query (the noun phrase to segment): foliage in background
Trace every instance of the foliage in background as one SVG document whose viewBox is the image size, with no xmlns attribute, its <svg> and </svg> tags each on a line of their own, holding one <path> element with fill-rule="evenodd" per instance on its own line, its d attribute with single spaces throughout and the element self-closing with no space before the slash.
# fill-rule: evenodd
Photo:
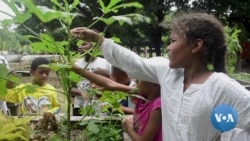
<svg viewBox="0 0 250 141">
<path fill-rule="evenodd" d="M 231 28 L 227 26 L 225 26 L 224 29 L 226 36 L 227 50 L 225 58 L 226 63 L 225 65 L 227 74 L 231 75 L 235 73 L 235 70 L 237 62 L 238 61 L 240 60 L 240 54 L 242 51 L 241 45 L 239 43 L 239 39 L 238 37 L 241 30 L 236 27 L 236 26 L 233 28 Z M 209 70 L 213 70 L 213 66 L 210 64 L 208 64 L 208 68 Z"/>
<path fill-rule="evenodd" d="M 115 36 L 121 38 L 123 45 L 127 46 L 131 48 L 139 48 L 148 46 L 150 48 L 155 47 L 158 55 L 161 53 L 159 51 L 162 46 L 161 36 L 167 33 L 161 28 L 161 24 L 165 15 L 169 15 L 173 12 L 185 11 L 202 11 L 214 14 L 215 15 L 224 22 L 224 24 L 233 27 L 236 23 L 240 29 L 243 29 L 240 35 L 240 42 L 249 39 L 250 25 L 249 16 L 250 8 L 250 0 L 223 0 L 219 1 L 211 0 L 207 1 L 201 0 L 186 0 L 182 1 L 170 0 L 159 0 L 153 1 L 137 0 L 137 2 L 141 3 L 144 8 L 140 9 L 129 7 L 123 9 L 119 9 L 118 13 L 112 13 L 112 15 L 121 15 L 131 13 L 137 13 L 151 18 L 151 23 L 141 22 L 132 25 L 124 24 L 122 26 L 115 22 L 112 26 L 110 26 L 106 33 L 107 37 Z M 80 3 L 71 11 L 77 12 L 81 16 L 76 17 L 72 25 L 73 27 L 78 26 L 87 26 L 94 22 L 94 17 L 99 17 L 103 14 L 102 9 L 98 2 L 93 0 L 79 0 Z M 29 28 L 38 33 L 43 33 L 46 31 L 50 32 L 57 40 L 61 41 L 65 39 L 65 32 L 57 26 L 61 23 L 56 20 L 52 20 L 46 23 L 41 23 L 39 19 L 32 13 L 25 12 L 25 16 L 27 17 L 27 20 L 24 20 L 25 25 L 29 25 Z M 47 1 L 43 0 L 31 0 L 36 5 L 45 6 L 53 9 L 53 4 Z M 30 30 L 29 32 L 22 24 L 18 24 L 17 32 L 23 35 L 30 34 Z M 92 26 L 100 31 L 104 30 L 106 26 L 105 23 L 100 22 Z M 133 0 L 122 0 L 123 3 L 134 2 Z M 103 1 L 105 5 L 109 3 L 109 1 Z M 65 0 L 58 0 L 60 4 Z M 9 22 L 5 21 L 5 25 L 9 25 Z M 68 0 L 71 4 L 74 0 Z M 105 18 L 111 16 L 108 13 Z M 130 36 L 127 36 L 127 33 L 130 33 Z M 19 3 L 19 7 L 23 7 Z M 24 11 L 28 11 L 25 8 Z M 76 46 L 74 49 L 76 50 Z"/>
<path fill-rule="evenodd" d="M 249 85 L 250 81 L 250 74 L 245 72 L 241 72 L 239 73 L 235 73 L 229 74 L 229 76 L 237 80 L 241 81 L 241 84 L 244 85 Z M 245 84 L 243 83 L 246 82 Z"/>
<path fill-rule="evenodd" d="M 225 26 L 224 29 L 226 33 L 227 39 L 227 48 L 226 63 L 226 67 L 227 73 L 231 74 L 231 73 L 235 72 L 235 66 L 238 59 L 240 59 L 240 54 L 242 51 L 242 49 L 240 45 L 238 37 L 241 31 L 241 30 L 236 27 L 231 28 L 227 26 Z"/>
<path fill-rule="evenodd" d="M 22 46 L 24 46 L 30 43 L 29 40 L 25 39 L 24 37 L 17 33 L 11 32 L 5 29 L 0 29 L 0 50 L 4 51 L 8 51 L 17 53 L 16 51 L 20 50 L 21 48 L 22 50 Z"/>
</svg>

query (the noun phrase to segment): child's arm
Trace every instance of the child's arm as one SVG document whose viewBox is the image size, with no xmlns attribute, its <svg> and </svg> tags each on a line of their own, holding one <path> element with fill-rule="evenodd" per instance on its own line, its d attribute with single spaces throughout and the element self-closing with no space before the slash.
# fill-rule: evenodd
<svg viewBox="0 0 250 141">
<path fill-rule="evenodd" d="M 20 87 L 20 89 L 25 85 L 21 84 L 17 86 L 17 83 L 10 80 L 7 80 L 6 82 L 6 86 L 7 90 L 5 94 L 0 94 L 0 99 L 6 101 L 13 103 L 19 103 L 21 102 L 19 97 L 21 94 L 20 95 L 21 91 L 22 90 L 18 90 Z M 12 75 L 16 76 L 16 73 L 12 70 L 10 70 L 8 74 L 8 77 Z"/>
<path fill-rule="evenodd" d="M 81 68 L 76 65 L 75 64 L 72 68 L 73 71 L 78 74 L 84 77 L 90 81 L 100 86 L 105 88 L 107 90 L 115 90 L 119 91 L 128 92 L 134 89 L 133 87 L 127 86 L 116 82 L 110 79 L 100 75 L 87 71 Z"/>
<path fill-rule="evenodd" d="M 72 88 L 71 89 L 71 94 L 75 96 L 81 96 L 84 98 L 82 99 L 88 100 L 89 98 L 87 94 L 88 93 L 86 93 L 82 90 L 78 88 L 74 87 Z"/>
<path fill-rule="evenodd" d="M 135 110 L 129 107 L 123 106 L 121 104 L 121 110 L 126 114 L 133 114 L 134 111 Z"/>
<path fill-rule="evenodd" d="M 161 109 L 156 109 L 150 113 L 149 119 L 143 134 L 141 135 L 138 134 L 134 129 L 133 125 L 133 121 L 129 119 L 125 120 L 124 125 L 124 127 L 127 132 L 132 139 L 134 141 L 152 141 L 154 138 L 157 132 L 161 127 L 162 122 L 161 113 Z"/>
<path fill-rule="evenodd" d="M 22 97 L 22 91 L 20 90 L 17 89 L 19 88 L 14 88 L 10 89 L 7 89 L 6 94 L 0 94 L 0 99 L 11 103 L 21 103 L 21 101 L 19 97 Z"/>
</svg>

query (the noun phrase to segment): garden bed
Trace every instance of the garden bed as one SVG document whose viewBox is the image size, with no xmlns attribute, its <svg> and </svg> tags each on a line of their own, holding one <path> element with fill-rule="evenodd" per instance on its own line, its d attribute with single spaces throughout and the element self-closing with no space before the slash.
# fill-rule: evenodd
<svg viewBox="0 0 250 141">
<path fill-rule="evenodd" d="M 112 117 L 112 119 L 110 120 L 110 116 L 103 116 L 98 118 L 94 117 L 86 117 L 82 118 L 82 116 L 72 116 L 70 120 L 72 128 L 71 133 L 71 140 L 74 141 L 87 141 L 87 138 L 85 134 L 86 132 L 83 130 L 87 130 L 87 124 L 84 124 L 84 122 L 92 121 L 94 120 L 96 124 L 101 123 L 103 127 L 104 126 L 110 127 L 110 121 L 116 125 L 119 125 L 117 126 L 117 130 L 121 129 L 119 134 L 123 137 L 119 140 L 123 141 L 124 140 L 122 127 L 121 118 L 117 117 Z M 53 130 L 47 129 L 43 130 L 44 125 L 40 125 L 45 123 L 41 121 L 42 117 L 33 117 L 31 121 L 31 125 L 34 132 L 34 134 L 32 134 L 31 140 L 34 141 L 45 141 L 53 139 L 62 140 L 66 139 L 67 135 L 67 131 L 63 124 L 64 122 L 59 123 L 57 128 L 54 128 L 57 130 Z M 110 134 L 110 136 L 113 134 L 118 134 L 114 132 L 112 134 L 112 129 L 110 129 L 110 132 L 108 131 L 105 132 L 106 135 Z M 125 135 L 126 141 L 130 141 L 129 140 L 128 136 Z M 100 130 L 100 134 L 103 134 L 102 130 L 101 132 Z M 51 126 L 53 126 L 53 123 L 50 123 Z M 104 140 L 105 139 L 105 135 L 103 135 Z M 102 122 L 107 122 L 107 124 L 105 123 Z M 36 127 L 39 126 L 39 128 Z"/>
</svg>

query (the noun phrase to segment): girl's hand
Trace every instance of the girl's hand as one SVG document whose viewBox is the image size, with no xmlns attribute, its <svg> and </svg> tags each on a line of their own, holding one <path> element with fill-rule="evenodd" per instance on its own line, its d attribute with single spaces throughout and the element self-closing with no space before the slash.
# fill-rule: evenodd
<svg viewBox="0 0 250 141">
<path fill-rule="evenodd" d="M 127 118 L 126 118 L 123 124 L 123 126 L 126 132 L 129 130 L 133 130 L 133 118 L 131 117 Z"/>
<path fill-rule="evenodd" d="M 136 104 L 136 103 L 138 99 L 138 98 L 131 96 L 129 97 L 131 102 L 134 104 Z"/>
<path fill-rule="evenodd" d="M 84 100 L 89 101 L 89 98 L 87 93 L 83 91 L 81 92 L 81 96 L 82 96 Z"/>
<path fill-rule="evenodd" d="M 74 36 L 76 38 L 86 41 L 91 42 L 95 42 L 101 44 L 104 39 L 103 38 L 103 37 L 96 32 L 85 27 L 79 27 L 71 29 L 71 33 L 73 37 Z"/>
</svg>

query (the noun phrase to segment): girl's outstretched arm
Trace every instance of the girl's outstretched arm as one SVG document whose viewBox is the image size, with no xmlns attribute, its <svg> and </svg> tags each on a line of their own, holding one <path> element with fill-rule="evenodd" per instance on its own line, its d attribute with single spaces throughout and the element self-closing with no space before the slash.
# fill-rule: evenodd
<svg viewBox="0 0 250 141">
<path fill-rule="evenodd" d="M 76 73 L 84 77 L 90 81 L 98 85 L 99 86 L 103 87 L 107 90 L 119 91 L 128 92 L 134 89 L 134 87 L 132 87 L 118 83 L 110 79 L 100 75 L 96 74 L 92 72 L 87 71 L 82 68 L 78 67 L 77 65 L 73 65 L 72 70 Z"/>
</svg>

